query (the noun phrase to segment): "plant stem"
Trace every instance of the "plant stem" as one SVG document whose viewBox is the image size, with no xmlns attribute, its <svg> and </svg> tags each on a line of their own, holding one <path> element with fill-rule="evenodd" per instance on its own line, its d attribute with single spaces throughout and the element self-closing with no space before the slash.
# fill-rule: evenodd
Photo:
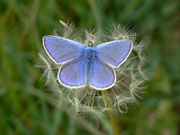
<svg viewBox="0 0 180 135">
<path fill-rule="evenodd" d="M 121 130 L 118 124 L 117 118 L 118 119 L 114 111 L 113 110 L 109 110 L 111 111 L 108 111 L 108 113 L 111 123 L 114 134 L 115 135 L 120 135 L 121 134 Z M 107 105 L 107 107 L 110 107 L 111 103 L 109 102 L 111 101 L 109 95 L 108 96 L 108 91 L 106 90 L 101 92 L 103 93 L 103 96 L 104 94 L 105 101 Z"/>
</svg>

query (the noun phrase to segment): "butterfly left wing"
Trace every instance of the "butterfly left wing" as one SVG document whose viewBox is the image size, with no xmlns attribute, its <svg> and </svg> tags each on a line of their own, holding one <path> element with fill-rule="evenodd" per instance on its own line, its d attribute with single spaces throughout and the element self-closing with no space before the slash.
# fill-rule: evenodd
<svg viewBox="0 0 180 135">
<path fill-rule="evenodd" d="M 43 44 L 44 48 L 49 56 L 54 62 L 58 64 L 59 63 L 63 63 L 71 60 L 75 58 L 81 57 L 84 53 L 85 46 L 78 42 L 74 41 L 64 38 L 56 36 L 44 36 L 43 39 Z"/>
<path fill-rule="evenodd" d="M 99 59 L 97 58 L 95 58 L 92 64 L 90 72 L 90 77 L 89 81 L 90 87 L 94 88 L 98 90 L 104 90 L 112 87 L 113 86 L 116 79 L 114 70 L 108 65 Z"/>
<path fill-rule="evenodd" d="M 84 57 L 80 57 L 80 58 L 75 59 L 62 65 L 60 69 L 59 70 L 58 75 L 58 79 L 61 84 L 67 87 L 72 88 L 76 88 L 83 87 L 85 85 L 86 81 L 86 59 L 85 61 Z"/>
<path fill-rule="evenodd" d="M 95 47 L 96 53 L 96 57 L 97 57 L 101 60 L 105 62 L 113 67 L 117 68 L 118 67 L 125 61 L 131 52 L 132 48 L 132 46 L 133 46 L 131 41 L 125 40 L 116 40 L 114 41 L 103 43 Z"/>
</svg>

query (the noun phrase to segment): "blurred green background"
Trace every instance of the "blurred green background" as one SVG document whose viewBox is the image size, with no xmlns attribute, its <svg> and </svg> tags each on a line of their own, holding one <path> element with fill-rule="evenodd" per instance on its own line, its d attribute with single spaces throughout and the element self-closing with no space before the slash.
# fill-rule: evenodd
<svg viewBox="0 0 180 135">
<path fill-rule="evenodd" d="M 128 113 L 122 115 L 118 114 L 119 120 L 119 126 L 121 127 L 122 135 L 176 135 L 180 134 L 180 130 L 178 126 L 179 122 L 180 108 L 180 0 L 87 0 L 0 0 L 0 135 L 90 135 L 97 134 L 86 128 L 82 127 L 79 123 L 73 120 L 62 111 L 53 107 L 49 101 L 48 95 L 44 86 L 44 82 L 40 79 L 43 72 L 41 68 L 36 68 L 39 58 L 37 53 L 43 50 L 41 40 L 44 35 L 52 34 L 54 28 L 63 28 L 58 20 L 68 21 L 74 23 L 77 29 L 86 29 L 95 28 L 100 31 L 104 28 L 114 24 L 121 24 L 127 27 L 134 32 L 138 34 L 138 40 L 143 40 L 149 45 L 145 52 L 148 56 L 147 67 L 146 65 L 147 74 L 150 79 L 145 85 L 149 86 L 144 91 L 143 98 L 139 99 L 139 103 L 129 107 Z M 107 128 L 111 128 L 110 122 L 102 122 L 94 125 L 94 129 L 109 135 L 114 134 Z"/>
</svg>

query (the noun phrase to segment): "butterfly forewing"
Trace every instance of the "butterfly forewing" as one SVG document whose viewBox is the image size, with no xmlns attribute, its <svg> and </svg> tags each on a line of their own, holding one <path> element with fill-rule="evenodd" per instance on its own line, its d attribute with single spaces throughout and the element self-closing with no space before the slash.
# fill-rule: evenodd
<svg viewBox="0 0 180 135">
<path fill-rule="evenodd" d="M 46 51 L 49 56 L 53 61 L 57 63 L 61 63 L 69 61 L 75 58 L 81 57 L 81 55 L 82 55 L 85 48 L 85 46 L 80 43 L 67 39 L 61 37 L 53 36 L 46 36 L 44 37 L 43 38 L 43 44 Z"/>
<path fill-rule="evenodd" d="M 123 40 L 118 40 L 114 41 L 108 42 L 98 45 L 99 46 L 95 47 L 96 53 L 97 51 L 96 55 L 98 58 L 110 65 L 114 67 L 119 67 L 126 59 L 129 55 L 132 49 L 132 43 L 131 41 Z"/>
</svg>

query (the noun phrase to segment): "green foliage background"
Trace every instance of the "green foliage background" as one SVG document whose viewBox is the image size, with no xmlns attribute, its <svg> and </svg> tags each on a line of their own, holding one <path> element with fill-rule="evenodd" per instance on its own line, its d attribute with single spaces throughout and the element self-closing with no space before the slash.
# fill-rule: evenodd
<svg viewBox="0 0 180 135">
<path fill-rule="evenodd" d="M 93 135 L 94 133 L 81 126 L 80 122 L 76 122 L 60 110 L 53 107 L 50 102 L 50 98 L 44 86 L 44 82 L 40 79 L 42 74 L 42 70 L 36 67 L 39 58 L 37 53 L 43 50 L 41 40 L 44 35 L 52 34 L 54 28 L 61 29 L 62 27 L 58 20 L 68 21 L 75 24 L 76 28 L 81 29 L 88 29 L 95 28 L 100 31 L 105 28 L 113 24 L 121 24 L 127 27 L 134 32 L 138 34 L 138 40 L 143 40 L 149 45 L 145 52 L 148 56 L 146 69 L 148 70 L 147 74 L 150 79 L 145 85 L 149 86 L 144 91 L 143 98 L 139 100 L 139 104 L 134 105 L 129 107 L 128 113 L 118 115 L 120 128 L 121 126 L 122 135 L 176 135 L 180 134 L 180 129 L 178 129 L 180 110 L 180 0 L 87 0 L 0 0 L 0 134 L 5 135 L 53 135 L 57 134 L 64 135 Z M 112 133 L 110 122 L 102 120 L 99 125 L 95 124 L 94 129 L 111 135 Z"/>
</svg>

